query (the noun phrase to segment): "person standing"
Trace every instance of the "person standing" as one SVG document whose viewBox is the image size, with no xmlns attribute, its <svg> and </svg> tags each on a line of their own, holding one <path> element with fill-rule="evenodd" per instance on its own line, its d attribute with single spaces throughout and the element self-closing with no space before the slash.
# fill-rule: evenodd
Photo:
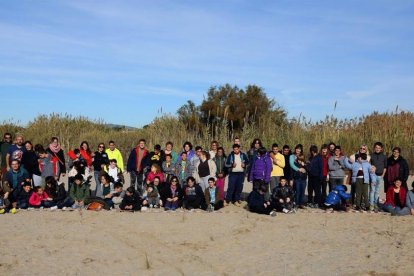
<svg viewBox="0 0 414 276">
<path fill-rule="evenodd" d="M 270 184 L 270 193 L 279 185 L 280 181 L 280 177 L 284 176 L 285 159 L 283 155 L 279 152 L 278 144 L 275 142 L 272 146 L 272 150 L 270 154 L 270 157 L 272 161 L 272 168 Z"/>
<path fill-rule="evenodd" d="M 344 183 L 345 174 L 344 170 L 345 166 L 344 162 L 345 158 L 342 154 L 341 147 L 337 144 L 334 151 L 334 155 L 330 157 L 328 161 L 329 175 L 329 192 L 330 192 L 334 189 L 336 185 L 343 185 Z"/>
<path fill-rule="evenodd" d="M 130 173 L 130 187 L 137 187 L 137 189 L 142 195 L 143 189 L 144 179 L 145 177 L 144 170 L 147 166 L 148 149 L 147 151 L 146 146 L 146 142 L 144 139 L 140 139 L 137 146 L 131 150 L 128 160 L 127 165 L 127 172 Z"/>
<path fill-rule="evenodd" d="M 112 140 L 110 141 L 109 142 L 109 148 L 105 151 L 108 156 L 109 161 L 110 160 L 115 159 L 117 162 L 118 167 L 121 169 L 121 172 L 124 172 L 124 165 L 123 158 L 121 152 L 117 149 L 114 141 Z"/>
<path fill-rule="evenodd" d="M 375 179 L 371 181 L 370 186 L 370 193 L 369 197 L 370 203 L 370 211 L 377 211 L 379 202 L 379 193 L 380 189 L 384 187 L 384 177 L 386 173 L 387 163 L 387 158 L 383 151 L 383 144 L 380 142 L 376 142 L 374 145 L 374 152 L 371 157 L 371 163 L 375 168 Z"/>
<path fill-rule="evenodd" d="M 61 147 L 61 143 L 60 145 L 59 140 L 57 137 L 52 137 L 49 146 L 46 151 L 51 155 L 54 163 L 58 163 L 59 169 L 59 175 L 57 175 L 57 180 L 59 180 L 60 176 L 65 176 L 66 174 L 66 168 L 64 152 Z"/>
<path fill-rule="evenodd" d="M 249 163 L 249 161 L 246 154 L 240 151 L 240 145 L 234 143 L 233 150 L 227 158 L 226 162 L 226 166 L 229 170 L 228 189 L 227 188 L 226 199 L 224 205 L 228 205 L 231 201 L 235 206 L 240 206 L 241 202 L 241 195 L 243 188 L 245 174 L 246 168 Z"/>
<path fill-rule="evenodd" d="M 11 166 L 10 168 L 11 162 L 14 160 L 18 160 L 20 164 L 21 162 L 22 158 L 24 151 L 25 153 L 25 148 L 23 143 L 24 141 L 24 139 L 22 135 L 18 134 L 15 138 L 15 143 L 9 146 L 8 151 L 6 155 L 7 171 L 10 170 Z"/>
<path fill-rule="evenodd" d="M 392 155 L 387 159 L 387 167 L 384 184 L 384 191 L 387 192 L 389 188 L 394 182 L 396 178 L 400 178 L 402 182 L 402 186 L 407 191 L 407 182 L 409 174 L 409 169 L 407 161 L 401 156 L 401 147 L 394 147 L 392 151 Z"/>
<path fill-rule="evenodd" d="M 209 154 L 205 151 L 201 151 L 200 154 L 199 158 L 200 160 L 193 173 L 193 177 L 195 178 L 197 185 L 198 183 L 201 187 L 202 191 L 204 191 L 209 187 L 208 180 L 211 177 L 215 179 L 216 177 L 216 172 L 217 170 L 215 162 L 209 158 Z"/>
<path fill-rule="evenodd" d="M 318 154 L 318 149 L 316 145 L 312 145 L 310 148 L 310 155 L 308 168 L 308 207 L 314 208 L 321 207 L 323 203 L 322 198 L 322 189 L 321 185 L 324 178 L 323 175 L 323 162 L 322 158 L 320 154 Z M 312 196 L 314 192 L 315 196 Z"/>
<path fill-rule="evenodd" d="M 95 152 L 93 159 L 94 177 L 96 186 L 95 191 L 95 196 L 102 194 L 102 192 L 100 182 L 100 176 L 102 175 L 105 165 L 108 165 L 109 163 L 108 155 L 105 150 L 105 144 L 101 142 L 98 146 L 98 150 L 96 151 Z"/>
<path fill-rule="evenodd" d="M 6 156 L 11 145 L 12 139 L 12 135 L 8 132 L 4 134 L 3 139 L 0 146 L 1 160 L 1 172 L 3 176 L 7 171 L 8 164 L 6 160 Z"/>
</svg>

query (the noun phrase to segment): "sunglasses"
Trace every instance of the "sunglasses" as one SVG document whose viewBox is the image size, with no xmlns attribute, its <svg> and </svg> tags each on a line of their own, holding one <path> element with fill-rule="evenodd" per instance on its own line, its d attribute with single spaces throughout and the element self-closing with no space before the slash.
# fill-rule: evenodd
<svg viewBox="0 0 414 276">
<path fill-rule="evenodd" d="M 172 180 L 172 182 L 179 182 L 176 180 Z"/>
<path fill-rule="evenodd" d="M 104 146 L 100 146 L 97 148 L 104 148 Z"/>
</svg>

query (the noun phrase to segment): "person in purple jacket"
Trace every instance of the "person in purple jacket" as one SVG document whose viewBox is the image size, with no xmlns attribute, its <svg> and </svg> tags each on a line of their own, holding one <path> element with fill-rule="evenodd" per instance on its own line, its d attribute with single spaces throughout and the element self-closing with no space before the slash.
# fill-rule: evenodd
<svg viewBox="0 0 414 276">
<path fill-rule="evenodd" d="M 272 165 L 272 161 L 267 151 L 264 147 L 258 149 L 257 157 L 252 164 L 249 176 L 249 181 L 253 183 L 253 190 L 257 190 L 261 185 L 265 185 L 269 189 L 269 185 L 271 177 L 271 172 L 273 168 Z M 269 196 L 269 190 L 266 194 L 268 200 Z"/>
</svg>

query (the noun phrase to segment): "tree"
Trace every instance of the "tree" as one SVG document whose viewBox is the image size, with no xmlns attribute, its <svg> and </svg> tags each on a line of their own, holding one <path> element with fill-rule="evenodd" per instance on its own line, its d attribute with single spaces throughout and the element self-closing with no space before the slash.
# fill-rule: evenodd
<svg viewBox="0 0 414 276">
<path fill-rule="evenodd" d="M 180 107 L 177 111 L 178 116 L 179 120 L 185 124 L 187 129 L 196 131 L 199 130 L 200 123 L 201 123 L 199 119 L 200 116 L 199 107 L 197 107 L 193 101 L 189 100 L 188 99 L 187 103 Z"/>
</svg>

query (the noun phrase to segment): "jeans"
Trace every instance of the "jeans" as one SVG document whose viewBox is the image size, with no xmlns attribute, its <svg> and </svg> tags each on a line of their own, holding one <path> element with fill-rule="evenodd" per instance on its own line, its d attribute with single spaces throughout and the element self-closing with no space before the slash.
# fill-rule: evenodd
<svg viewBox="0 0 414 276">
<path fill-rule="evenodd" d="M 166 201 L 165 204 L 165 210 L 173 210 L 173 211 L 177 209 L 178 207 L 178 201 Z"/>
<path fill-rule="evenodd" d="M 379 176 L 376 176 L 376 179 L 373 179 L 370 185 L 370 194 L 369 196 L 370 206 L 378 206 L 379 198 L 379 193 L 381 186 L 385 185 L 384 184 L 384 180 L 383 177 Z"/>
<path fill-rule="evenodd" d="M 334 188 L 335 190 L 336 185 L 342 185 L 344 184 L 344 180 L 343 176 L 342 178 L 331 178 L 330 176 L 329 181 L 329 192 L 331 192 Z"/>
<path fill-rule="evenodd" d="M 96 186 L 94 196 L 99 197 L 103 196 L 102 195 L 102 189 L 100 183 L 101 183 L 99 177 L 99 176 L 101 172 L 99 171 L 94 171 L 94 177 Z"/>
<path fill-rule="evenodd" d="M 392 205 L 388 204 L 387 204 L 383 206 L 384 211 L 400 216 L 410 215 L 411 214 L 411 210 L 407 207 L 401 208 L 397 206 L 398 207 L 393 207 Z"/>
<path fill-rule="evenodd" d="M 294 179 L 294 188 L 296 192 L 295 195 L 295 202 L 298 206 L 304 204 L 305 193 L 306 185 L 307 184 L 305 179 Z"/>
<path fill-rule="evenodd" d="M 146 186 L 144 179 L 144 175 L 141 171 L 141 173 L 139 173 L 135 171 L 131 171 L 130 174 L 130 186 L 133 187 L 142 195 L 145 190 Z"/>
<path fill-rule="evenodd" d="M 226 197 L 226 202 L 235 202 L 240 200 L 241 198 L 241 193 L 243 189 L 244 177 L 244 172 L 234 172 L 236 173 L 231 173 L 229 174 L 228 187 Z"/>
</svg>

